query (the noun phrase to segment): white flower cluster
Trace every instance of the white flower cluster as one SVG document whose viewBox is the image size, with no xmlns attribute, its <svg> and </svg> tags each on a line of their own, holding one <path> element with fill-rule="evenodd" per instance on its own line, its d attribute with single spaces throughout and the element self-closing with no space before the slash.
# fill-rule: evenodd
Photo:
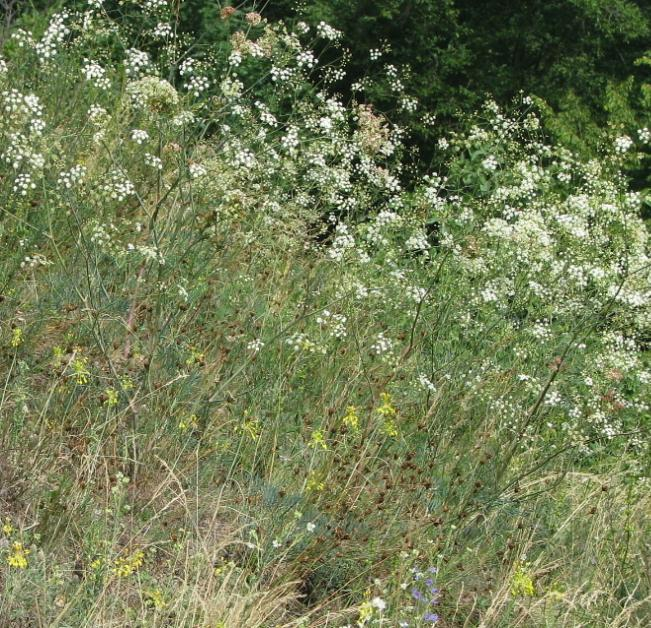
<svg viewBox="0 0 651 628">
<path fill-rule="evenodd" d="M 103 90 L 108 90 L 111 85 L 110 79 L 106 75 L 106 70 L 100 65 L 94 61 L 86 59 L 82 68 L 82 72 L 85 78 L 85 80 L 91 83 L 97 88 Z"/>
<path fill-rule="evenodd" d="M 57 181 L 58 186 L 66 189 L 70 189 L 80 184 L 86 176 L 87 172 L 87 167 L 78 164 L 72 167 L 70 170 L 61 172 Z"/>
<path fill-rule="evenodd" d="M 36 136 L 40 136 L 45 128 L 44 115 L 44 110 L 38 97 L 33 94 L 29 94 L 25 95 L 15 89 L 0 93 L 0 104 L 6 120 L 15 129 L 19 127 L 26 127 L 29 133 Z"/>
<path fill-rule="evenodd" d="M 144 158 L 144 164 L 158 171 L 162 171 L 163 167 L 163 163 L 161 159 L 157 156 L 153 155 L 149 153 L 145 153 Z"/>
<path fill-rule="evenodd" d="M 371 353 L 384 359 L 392 358 L 394 345 L 392 340 L 386 337 L 384 333 L 380 331 L 370 349 Z"/>
<path fill-rule="evenodd" d="M 5 149 L 0 155 L 1 158 L 15 170 L 26 167 L 35 170 L 42 169 L 45 163 L 45 159 L 42 153 L 33 150 L 33 140 L 21 133 L 9 133 L 5 140 Z"/>
<path fill-rule="evenodd" d="M 325 21 L 320 21 L 316 28 L 317 35 L 322 38 L 331 41 L 338 41 L 342 38 L 343 34 L 342 32 L 329 25 Z"/>
<path fill-rule="evenodd" d="M 322 329 L 328 333 L 332 338 L 341 339 L 347 336 L 346 326 L 347 318 L 344 314 L 333 314 L 328 310 L 324 310 L 316 319 L 316 323 L 320 325 Z"/>
<path fill-rule="evenodd" d="M 181 127 L 186 126 L 193 123 L 195 119 L 194 114 L 190 111 L 185 110 L 181 112 L 174 117 L 171 122 L 173 126 L 177 127 Z"/>
<path fill-rule="evenodd" d="M 335 237 L 328 251 L 328 256 L 333 260 L 338 262 L 342 261 L 347 251 L 355 248 L 355 240 L 352 234 L 351 235 L 348 228 L 343 222 L 336 225 Z"/>
<path fill-rule="evenodd" d="M 623 135 L 615 138 L 614 143 L 614 148 L 617 153 L 622 154 L 626 153 L 631 148 L 633 144 L 633 140 L 629 136 Z"/>
<path fill-rule="evenodd" d="M 131 138 L 136 144 L 141 145 L 149 140 L 149 135 L 147 131 L 139 129 L 133 129 L 131 132 Z"/>
<path fill-rule="evenodd" d="M 207 174 L 207 170 L 204 165 L 197 163 L 189 163 L 188 169 L 191 179 L 197 179 L 203 177 Z"/>
<path fill-rule="evenodd" d="M 316 354 L 326 354 L 326 349 L 310 339 L 306 334 L 298 332 L 286 339 L 286 344 L 291 347 L 294 352 L 302 352 Z"/>
<path fill-rule="evenodd" d="M 121 202 L 125 200 L 129 197 L 135 195 L 136 191 L 131 181 L 118 171 L 111 171 L 105 178 L 103 183 L 100 184 L 99 191 L 107 200 L 111 200 Z"/>
<path fill-rule="evenodd" d="M 138 79 L 152 71 L 151 61 L 148 53 L 134 48 L 129 48 L 126 52 L 125 69 L 127 76 L 133 79 Z"/>
<path fill-rule="evenodd" d="M 144 0 L 143 5 L 146 11 L 152 13 L 157 12 L 168 7 L 168 0 Z"/>
<path fill-rule="evenodd" d="M 26 196 L 30 190 L 36 189 L 36 185 L 32 179 L 31 175 L 28 173 L 21 173 L 15 178 L 13 186 L 13 192 L 21 196 Z"/>
<path fill-rule="evenodd" d="M 64 42 L 66 37 L 70 33 L 70 29 L 66 26 L 65 21 L 69 17 L 68 13 L 64 11 L 53 15 L 43 36 L 40 41 L 35 44 L 35 50 L 41 62 L 47 62 L 56 56 L 60 45 Z"/>
<path fill-rule="evenodd" d="M 259 353 L 264 346 L 265 342 L 257 338 L 247 343 L 247 351 L 248 351 L 255 355 L 255 354 Z"/>
<path fill-rule="evenodd" d="M 171 38 L 173 34 L 173 30 L 171 25 L 166 22 L 159 22 L 153 30 L 152 35 L 155 39 L 166 40 Z"/>
<path fill-rule="evenodd" d="M 128 83 L 126 90 L 127 94 L 130 98 L 132 104 L 139 109 L 147 109 L 154 113 L 159 113 L 172 110 L 178 105 L 179 97 L 175 89 L 168 81 L 151 76 L 148 76 L 138 80 Z"/>
<path fill-rule="evenodd" d="M 99 126 L 105 123 L 108 118 L 108 114 L 107 110 L 103 107 L 97 104 L 90 105 L 88 112 L 88 118 L 91 124 Z"/>
<path fill-rule="evenodd" d="M 185 89 L 193 94 L 196 98 L 200 97 L 202 93 L 209 89 L 211 84 L 208 78 L 200 75 L 191 76 L 185 84 Z"/>
</svg>

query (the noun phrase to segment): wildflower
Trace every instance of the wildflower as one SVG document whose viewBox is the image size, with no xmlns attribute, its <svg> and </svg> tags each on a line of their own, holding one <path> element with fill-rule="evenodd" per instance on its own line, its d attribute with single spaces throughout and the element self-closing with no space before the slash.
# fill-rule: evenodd
<svg viewBox="0 0 651 628">
<path fill-rule="evenodd" d="M 497 160 L 494 155 L 490 155 L 482 161 L 482 165 L 486 170 L 493 171 L 497 170 L 498 164 Z"/>
<path fill-rule="evenodd" d="M 343 424 L 347 427 L 352 431 L 355 432 L 359 431 L 359 417 L 357 413 L 357 408 L 353 405 L 348 406 L 346 414 L 342 420 Z"/>
<path fill-rule="evenodd" d="M 310 441 L 309 446 L 316 449 L 319 448 L 326 450 L 328 449 L 328 445 L 325 439 L 324 434 L 322 430 L 316 430 L 312 433 Z"/>
<path fill-rule="evenodd" d="M 156 609 L 159 610 L 165 608 L 167 604 L 166 603 L 163 593 L 160 589 L 152 589 L 145 592 L 145 598 L 148 603 Z"/>
<path fill-rule="evenodd" d="M 392 403 L 391 396 L 389 393 L 383 392 L 380 396 L 382 403 L 377 409 L 378 414 L 387 417 L 394 416 L 398 413 L 396 409 Z"/>
<path fill-rule="evenodd" d="M 24 339 L 23 329 L 17 327 L 12 330 L 12 336 L 10 342 L 10 346 L 13 348 L 17 348 L 23 343 Z"/>
<path fill-rule="evenodd" d="M 178 426 L 181 431 L 186 431 L 190 429 L 197 429 L 198 427 L 197 416 L 193 414 L 188 417 L 180 420 Z"/>
<path fill-rule="evenodd" d="M 617 137 L 614 141 L 614 148 L 617 153 L 622 154 L 626 153 L 630 149 L 633 144 L 633 140 L 628 136 L 623 136 Z"/>
<path fill-rule="evenodd" d="M 358 623 L 357 621 L 358 626 L 362 626 L 366 624 L 370 620 L 372 616 L 374 611 L 374 607 L 371 603 L 367 601 L 360 605 L 358 613 L 359 613 Z"/>
<path fill-rule="evenodd" d="M 259 439 L 261 432 L 261 428 L 259 420 L 255 418 L 247 419 L 242 423 L 239 431 L 249 436 L 250 439 L 254 441 Z"/>
<path fill-rule="evenodd" d="M 118 393 L 113 387 L 109 387 L 104 390 L 105 395 L 105 399 L 104 404 L 110 407 L 117 405 L 118 401 Z"/>
<path fill-rule="evenodd" d="M 142 550 L 138 550 L 129 556 L 123 557 L 119 557 L 115 560 L 113 570 L 114 575 L 121 577 L 127 577 L 136 572 L 144 564 L 144 553 Z"/>
<path fill-rule="evenodd" d="M 73 360 L 71 364 L 75 381 L 79 385 L 84 385 L 88 383 L 90 373 L 87 368 L 88 358 L 82 356 L 78 356 Z"/>
<path fill-rule="evenodd" d="M 313 533 L 316 529 L 316 525 L 312 522 L 308 522 L 306 525 L 306 529 L 308 533 Z"/>
<path fill-rule="evenodd" d="M 511 586 L 511 593 L 514 596 L 529 597 L 535 596 L 535 589 L 533 580 L 526 569 L 526 565 L 521 563 L 517 563 L 516 569 L 512 577 Z"/>
<path fill-rule="evenodd" d="M 325 488 L 325 483 L 319 476 L 316 472 L 311 472 L 307 480 L 306 484 L 306 488 L 308 492 L 322 492 Z"/>
<path fill-rule="evenodd" d="M 7 519 L 3 525 L 2 528 L 3 535 L 10 536 L 15 530 L 9 519 Z"/>
<path fill-rule="evenodd" d="M 255 12 L 248 12 L 245 16 L 246 21 L 253 26 L 255 26 L 259 25 L 262 20 L 262 16 L 259 13 Z"/>
<path fill-rule="evenodd" d="M 28 567 L 28 562 L 27 557 L 31 552 L 31 550 L 25 548 L 23 544 L 19 542 L 15 542 L 12 546 L 12 550 L 7 559 L 8 566 L 20 569 L 24 569 Z"/>
<path fill-rule="evenodd" d="M 387 605 L 386 604 L 386 603 L 382 598 L 378 597 L 374 597 L 371 601 L 371 605 L 375 608 L 379 610 L 381 612 L 385 610 Z"/>
<path fill-rule="evenodd" d="M 145 153 L 144 158 L 144 163 L 148 166 L 160 171 L 163 169 L 163 164 L 162 160 L 158 157 L 149 153 Z"/>
<path fill-rule="evenodd" d="M 128 83 L 126 90 L 131 99 L 131 101 L 137 108 L 148 109 L 153 112 L 166 112 L 175 108 L 178 104 L 179 97 L 175 89 L 168 81 L 154 77 L 146 77 L 139 80 Z"/>
<path fill-rule="evenodd" d="M 254 339 L 247 344 L 247 350 L 254 354 L 257 354 L 264 346 L 264 342 L 259 339 Z"/>
<path fill-rule="evenodd" d="M 147 141 L 149 139 L 149 135 L 146 130 L 136 129 L 131 130 L 131 139 L 136 143 L 140 145 Z"/>
</svg>

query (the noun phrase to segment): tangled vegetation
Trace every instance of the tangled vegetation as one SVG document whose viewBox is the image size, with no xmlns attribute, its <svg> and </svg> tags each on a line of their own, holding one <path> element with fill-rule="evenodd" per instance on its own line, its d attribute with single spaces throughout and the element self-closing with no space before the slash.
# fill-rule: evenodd
<svg viewBox="0 0 651 628">
<path fill-rule="evenodd" d="M 89 0 L 47 17 L 31 13 L 12 25 L 0 56 L 0 518 L 0 626 L 342 627 L 347 626 L 646 626 L 651 612 L 650 542 L 651 262 L 642 193 L 631 191 L 623 171 L 637 167 L 651 132 L 604 132 L 598 155 L 588 159 L 548 139 L 536 100 L 522 93 L 506 107 L 488 100 L 458 132 L 450 132 L 434 146 L 440 171 L 423 174 L 407 159 L 410 131 L 362 100 L 343 101 L 330 87 L 345 75 L 348 58 L 324 62 L 343 33 L 325 22 L 285 24 L 227 6 L 220 13 L 224 39 L 200 45 L 179 28 L 181 1 L 127 0 L 114 12 L 101 0 Z"/>
</svg>

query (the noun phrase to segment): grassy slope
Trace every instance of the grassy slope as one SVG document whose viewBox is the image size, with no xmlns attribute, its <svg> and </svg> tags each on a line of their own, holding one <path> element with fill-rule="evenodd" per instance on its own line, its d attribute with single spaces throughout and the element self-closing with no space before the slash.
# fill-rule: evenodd
<svg viewBox="0 0 651 628">
<path fill-rule="evenodd" d="M 413 600 L 412 585 L 423 587 L 411 569 L 438 568 L 440 626 L 643 626 L 649 612 L 648 535 L 649 492 L 636 461 L 639 449 L 598 444 L 593 460 L 545 435 L 546 419 L 516 378 L 508 347 L 526 342 L 542 383 L 554 377 L 553 347 L 538 345 L 500 317 L 486 317 L 474 332 L 459 319 L 475 287 L 442 252 L 429 262 L 405 256 L 399 266 L 436 295 L 423 306 L 410 305 L 403 284 L 384 270 L 391 260 L 347 268 L 331 261 L 319 247 L 308 245 L 299 209 L 289 206 L 280 220 L 260 212 L 260 198 L 271 192 L 228 164 L 214 140 L 191 144 L 182 130 L 152 122 L 148 130 L 166 166 L 159 175 L 143 166 L 143 149 L 127 141 L 135 121 L 119 94 L 75 89 L 79 62 L 63 59 L 48 78 L 14 66 L 10 85 L 39 94 L 49 122 L 42 146 L 56 164 L 25 197 L 15 194 L 10 170 L 0 171 L 1 450 L 0 626 L 340 626 L 381 610 L 364 602 L 379 597 L 387 602 L 386 625 L 422 625 L 431 605 Z M 99 190 L 116 160 L 129 165 L 139 193 L 123 201 L 108 201 Z M 85 112 L 100 98 L 112 117 L 104 140 L 97 142 Z M 57 184 L 57 172 L 76 163 L 87 167 L 86 184 L 68 190 Z M 335 337 L 316 319 L 326 310 L 346 317 L 346 336 Z M 178 179 L 187 160 L 199 160 L 209 168 L 207 180 Z M 521 401 L 516 430 L 493 402 L 509 397 Z M 389 356 L 378 356 L 373 344 L 385 330 L 395 344 Z M 541 432 L 519 443 L 513 435 L 532 420 Z M 380 291 L 359 299 L 350 277 Z M 415 383 L 425 370 L 436 385 L 430 390 Z M 248 343 L 263 340 L 259 352 Z"/>
</svg>

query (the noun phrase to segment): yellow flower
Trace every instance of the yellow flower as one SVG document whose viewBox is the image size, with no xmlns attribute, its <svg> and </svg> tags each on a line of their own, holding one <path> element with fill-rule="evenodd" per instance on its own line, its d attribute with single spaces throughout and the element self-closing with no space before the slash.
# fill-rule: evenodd
<svg viewBox="0 0 651 628">
<path fill-rule="evenodd" d="M 2 531 L 6 536 L 10 536 L 15 530 L 15 529 L 9 520 L 8 518 L 3 525 L 2 527 Z"/>
<path fill-rule="evenodd" d="M 9 566 L 21 569 L 27 568 L 28 564 L 27 556 L 32 552 L 25 548 L 23 544 L 19 542 L 15 542 L 12 546 L 12 551 L 7 558 Z"/>
<path fill-rule="evenodd" d="M 247 418 L 242 424 L 238 430 L 248 435 L 253 441 L 257 440 L 260 436 L 261 428 L 259 420 L 255 418 Z"/>
<path fill-rule="evenodd" d="M 88 383 L 90 373 L 87 368 L 88 358 L 81 356 L 75 358 L 72 362 L 73 375 L 75 382 L 79 385 L 84 385 Z"/>
<path fill-rule="evenodd" d="M 394 438 L 398 436 L 399 432 L 394 420 L 392 419 L 387 419 L 383 426 L 383 433 L 387 436 Z"/>
<path fill-rule="evenodd" d="M 390 394 L 385 392 L 380 394 L 380 398 L 383 403 L 377 408 L 377 412 L 381 415 L 386 417 L 395 416 L 397 412 L 396 408 L 393 406 Z"/>
<path fill-rule="evenodd" d="M 359 618 L 357 624 L 359 626 L 365 625 L 372 616 L 374 611 L 372 604 L 368 600 L 360 605 L 359 610 Z"/>
<path fill-rule="evenodd" d="M 110 407 L 117 405 L 118 401 L 118 393 L 113 387 L 109 387 L 105 389 L 106 401 L 105 399 L 104 404 Z"/>
<path fill-rule="evenodd" d="M 153 589 L 145 592 L 146 600 L 156 609 L 163 609 L 167 605 L 162 592 L 160 589 Z"/>
<path fill-rule="evenodd" d="M 322 430 L 316 430 L 312 433 L 310 441 L 309 446 L 315 448 L 320 448 L 324 450 L 328 450 L 328 446 L 324 434 Z"/>
<path fill-rule="evenodd" d="M 355 432 L 359 431 L 359 417 L 357 413 L 357 408 L 353 405 L 348 406 L 346 415 L 342 419 L 343 423 L 352 431 Z"/>
<path fill-rule="evenodd" d="M 55 346 L 53 349 L 53 366 L 58 367 L 62 364 L 65 354 L 64 350 L 59 346 Z"/>
<path fill-rule="evenodd" d="M 190 349 L 190 356 L 186 360 L 186 365 L 191 366 L 195 364 L 200 364 L 204 362 L 205 358 L 204 354 L 192 346 Z"/>
<path fill-rule="evenodd" d="M 325 490 L 325 483 L 319 476 L 316 472 L 311 472 L 307 480 L 306 488 L 308 492 L 319 492 Z"/>
<path fill-rule="evenodd" d="M 113 569 L 113 573 L 119 577 L 126 577 L 136 572 L 144 564 L 144 553 L 142 550 L 138 550 L 128 557 L 120 557 L 115 560 Z"/>
<path fill-rule="evenodd" d="M 23 343 L 24 339 L 23 330 L 17 327 L 12 330 L 12 335 L 11 339 L 10 344 L 12 348 L 17 348 Z"/>
<path fill-rule="evenodd" d="M 193 414 L 186 418 L 180 420 L 178 427 L 182 431 L 186 431 L 189 429 L 197 429 L 198 427 L 197 417 Z"/>
<path fill-rule="evenodd" d="M 511 586 L 511 594 L 514 596 L 527 597 L 531 597 L 535 596 L 535 588 L 533 580 L 526 569 L 526 564 L 517 563 L 516 569 L 512 577 Z"/>
<path fill-rule="evenodd" d="M 384 418 L 383 433 L 390 437 L 397 437 L 399 433 L 394 418 L 397 414 L 397 410 L 393 404 L 389 393 L 384 392 L 380 396 L 381 404 L 376 410 L 379 415 Z"/>
</svg>

